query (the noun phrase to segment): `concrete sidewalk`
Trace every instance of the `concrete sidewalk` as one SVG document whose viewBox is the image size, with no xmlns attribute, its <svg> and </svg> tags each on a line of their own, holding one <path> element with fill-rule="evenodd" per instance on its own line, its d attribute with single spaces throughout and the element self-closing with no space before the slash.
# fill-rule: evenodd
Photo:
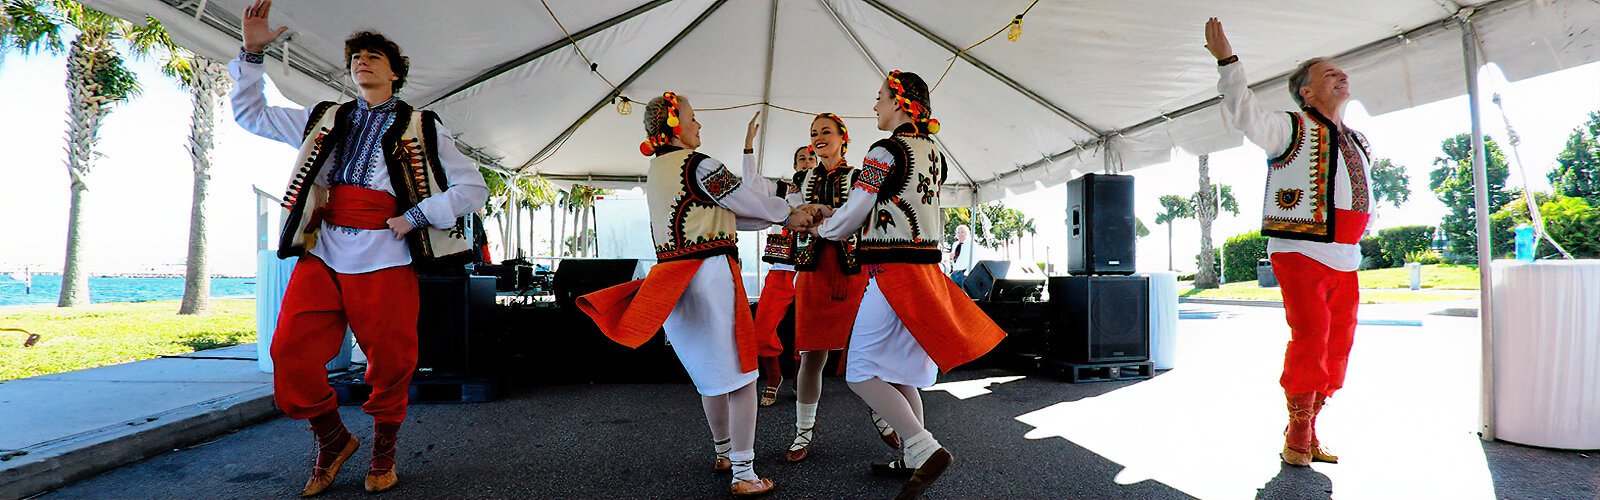
<svg viewBox="0 0 1600 500">
<path fill-rule="evenodd" d="M 258 371 L 255 344 L 244 345 L 0 383 L 0 498 L 20 498 L 57 488 L 99 473 L 279 415 L 273 403 L 271 375 Z"/>
</svg>

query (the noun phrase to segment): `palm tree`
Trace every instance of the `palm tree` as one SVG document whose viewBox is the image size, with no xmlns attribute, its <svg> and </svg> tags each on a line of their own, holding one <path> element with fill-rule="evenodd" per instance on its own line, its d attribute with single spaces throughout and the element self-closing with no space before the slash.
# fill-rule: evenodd
<svg viewBox="0 0 1600 500">
<path fill-rule="evenodd" d="M 1231 191 L 1231 186 L 1225 185 L 1217 186 L 1209 182 L 1209 155 L 1199 155 L 1199 188 L 1191 199 L 1194 214 L 1199 221 L 1201 228 L 1201 249 L 1199 266 L 1194 283 L 1194 288 L 1199 289 L 1219 288 L 1220 284 L 1215 267 L 1215 256 L 1211 236 L 1212 223 L 1217 218 L 1219 206 L 1235 215 L 1239 213 L 1237 202 Z"/>
<path fill-rule="evenodd" d="M 609 194 L 608 190 L 580 184 L 575 184 L 569 189 L 564 199 L 564 204 L 567 210 L 574 213 L 574 217 L 570 253 L 576 256 L 586 256 L 591 249 L 591 241 L 595 235 L 592 226 L 595 222 L 593 218 L 594 201 L 598 195 Z"/>
<path fill-rule="evenodd" d="M 113 106 L 137 95 L 141 91 L 136 75 L 126 67 L 114 42 L 136 40 L 162 28 L 154 18 L 147 18 L 147 25 L 143 27 L 69 0 L 5 0 L 3 11 L 5 20 L 0 22 L 0 41 L 27 54 L 43 50 L 56 55 L 67 51 L 68 137 L 66 165 L 70 179 L 71 200 L 69 211 L 67 247 L 58 307 L 74 307 L 88 302 L 88 279 L 81 266 L 84 239 L 83 212 L 95 159 L 99 127 Z M 68 27 L 78 31 L 68 48 L 61 42 Z M 128 47 L 136 56 L 149 47 L 131 42 Z"/>
<path fill-rule="evenodd" d="M 233 82 L 223 63 L 197 55 L 178 46 L 158 22 L 152 20 L 146 30 L 135 31 L 127 41 L 134 54 L 165 53 L 160 69 L 163 74 L 176 80 L 190 93 L 192 106 L 189 148 L 194 177 L 190 229 L 184 292 L 178 314 L 202 314 L 208 309 L 210 277 L 207 261 L 206 206 L 217 113 Z"/>
<path fill-rule="evenodd" d="M 230 91 L 233 83 L 224 64 L 212 59 L 189 54 L 187 69 L 177 73 L 190 92 L 193 108 L 191 117 L 190 150 L 193 169 L 193 197 L 184 293 L 178 314 L 201 314 L 208 308 L 210 276 L 207 264 L 206 217 L 206 205 L 217 114 L 225 97 Z M 173 75 L 170 62 L 163 67 L 163 72 Z"/>
<path fill-rule="evenodd" d="M 554 206 L 558 199 L 560 190 L 542 176 L 535 174 L 519 176 L 512 180 L 511 184 L 512 188 L 517 195 L 516 205 L 527 210 L 529 227 L 527 230 L 529 239 L 529 249 L 533 247 L 532 232 L 531 227 L 536 209 Z"/>
<path fill-rule="evenodd" d="M 1168 241 L 1169 271 L 1175 270 L 1172 253 L 1173 227 L 1176 220 L 1194 217 L 1194 210 L 1190 199 L 1177 195 L 1165 195 L 1159 198 L 1164 210 L 1155 217 L 1155 224 L 1166 224 L 1169 230 Z"/>
<path fill-rule="evenodd" d="M 480 167 L 489 189 L 489 200 L 487 204 L 487 215 L 500 221 L 500 225 L 505 231 L 504 242 L 508 249 L 513 241 L 520 241 L 520 235 L 511 233 L 511 221 L 524 209 L 532 210 L 556 204 L 561 192 L 544 177 L 537 174 L 508 176 L 501 172 Z M 531 214 L 529 220 L 530 224 L 532 220 Z"/>
</svg>

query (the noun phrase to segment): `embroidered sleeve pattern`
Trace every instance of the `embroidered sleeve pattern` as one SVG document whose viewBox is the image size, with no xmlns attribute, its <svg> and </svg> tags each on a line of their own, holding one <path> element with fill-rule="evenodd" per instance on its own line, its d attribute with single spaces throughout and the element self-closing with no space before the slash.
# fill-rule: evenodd
<svg viewBox="0 0 1600 500">
<path fill-rule="evenodd" d="M 863 190 L 876 195 L 883 184 L 887 179 L 892 168 L 890 164 L 869 155 L 864 161 L 862 170 L 858 173 L 853 188 Z"/>
<path fill-rule="evenodd" d="M 405 212 L 403 216 L 416 228 L 423 228 L 429 225 L 428 219 L 419 206 L 414 206 Z"/>
<path fill-rule="evenodd" d="M 240 48 L 239 59 L 244 62 L 258 64 L 264 64 L 264 53 L 256 53 L 248 52 L 245 48 Z"/>
<path fill-rule="evenodd" d="M 701 180 L 702 184 L 708 194 L 719 201 L 727 195 L 737 189 L 741 183 L 741 179 L 737 176 L 731 173 L 724 164 Z"/>
</svg>

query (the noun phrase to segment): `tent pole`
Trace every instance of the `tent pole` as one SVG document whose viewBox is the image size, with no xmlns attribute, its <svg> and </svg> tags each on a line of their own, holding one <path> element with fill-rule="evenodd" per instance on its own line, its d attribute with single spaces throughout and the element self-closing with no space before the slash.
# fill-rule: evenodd
<svg viewBox="0 0 1600 500">
<path fill-rule="evenodd" d="M 1494 425 L 1494 339 L 1492 300 L 1492 255 L 1489 214 L 1488 187 L 1485 162 L 1485 146 L 1481 126 L 1480 93 L 1478 76 L 1480 64 L 1479 55 L 1476 49 L 1476 34 L 1470 18 L 1462 17 L 1457 20 L 1462 29 L 1462 42 L 1471 119 L 1472 159 L 1474 190 L 1474 204 L 1477 238 L 1476 249 L 1480 279 L 1480 303 L 1479 314 L 1482 342 L 1480 429 L 1481 440 L 1490 441 L 1495 440 Z"/>
<path fill-rule="evenodd" d="M 772 80 L 775 64 L 775 50 L 778 10 L 779 6 L 777 0 L 770 1 L 771 13 L 769 17 L 769 36 L 766 57 L 765 79 L 762 96 L 762 112 L 761 116 L 757 157 L 757 172 L 759 176 L 763 170 L 767 144 L 768 120 L 770 113 L 770 103 Z"/>
</svg>

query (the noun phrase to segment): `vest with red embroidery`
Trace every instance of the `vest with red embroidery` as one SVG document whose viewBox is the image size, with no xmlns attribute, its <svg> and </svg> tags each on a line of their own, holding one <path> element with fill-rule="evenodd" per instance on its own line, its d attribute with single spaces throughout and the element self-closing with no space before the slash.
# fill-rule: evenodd
<svg viewBox="0 0 1600 500">
<path fill-rule="evenodd" d="M 1370 212 L 1370 201 L 1365 166 L 1369 157 L 1367 142 L 1361 134 L 1347 129 L 1343 134 L 1314 112 L 1289 112 L 1291 126 L 1290 145 L 1279 155 L 1269 160 L 1261 233 L 1265 236 L 1319 242 L 1335 242 L 1335 176 L 1341 163 L 1350 178 L 1352 211 Z"/>
<path fill-rule="evenodd" d="M 737 256 L 737 237 L 736 214 L 718 204 L 716 200 L 739 186 L 739 180 L 723 167 L 706 180 L 707 185 L 704 189 L 696 178 L 697 168 L 708 156 L 688 150 L 663 146 L 668 152 L 658 154 L 651 161 L 645 186 L 654 246 L 659 262 L 707 258 L 718 255 Z"/>
<path fill-rule="evenodd" d="M 846 165 L 841 165 L 831 170 L 821 165 L 807 171 L 800 185 L 803 203 L 825 205 L 835 209 L 842 207 L 848 199 L 849 193 L 858 171 Z M 859 235 L 853 235 L 843 241 L 836 242 L 807 233 L 796 236 L 795 266 L 797 271 L 813 271 L 817 269 L 824 245 L 833 245 L 838 252 L 841 270 L 846 274 L 855 274 L 859 272 L 860 264 L 856 251 L 858 245 Z"/>
<path fill-rule="evenodd" d="M 903 263 L 936 264 L 943 258 L 937 245 L 942 239 L 939 190 L 947 175 L 945 160 L 930 138 L 908 125 L 897 129 L 894 136 L 874 143 L 871 149 L 885 148 L 893 155 L 893 165 L 885 165 L 869 158 L 858 174 L 854 187 L 876 193 L 877 199 L 860 233 L 857 251 L 861 263 Z"/>
<path fill-rule="evenodd" d="M 306 249 L 315 245 L 320 224 L 314 224 L 315 217 L 309 217 L 330 200 L 329 190 L 314 185 L 331 154 L 348 133 L 351 114 L 357 105 L 354 100 L 344 103 L 322 102 L 312 108 L 295 165 L 299 165 L 286 189 L 281 205 L 290 212 L 284 220 L 277 253 L 280 258 L 301 256 Z M 397 203 L 397 216 L 429 197 L 444 192 L 449 184 L 435 144 L 437 117 L 432 111 L 417 111 L 401 100 L 396 107 L 394 121 L 379 142 Z M 458 217 L 454 226 L 441 230 L 431 225 L 407 233 L 406 239 L 413 261 L 422 264 L 464 262 L 470 257 L 471 243 L 465 231 L 465 217 Z"/>
</svg>

